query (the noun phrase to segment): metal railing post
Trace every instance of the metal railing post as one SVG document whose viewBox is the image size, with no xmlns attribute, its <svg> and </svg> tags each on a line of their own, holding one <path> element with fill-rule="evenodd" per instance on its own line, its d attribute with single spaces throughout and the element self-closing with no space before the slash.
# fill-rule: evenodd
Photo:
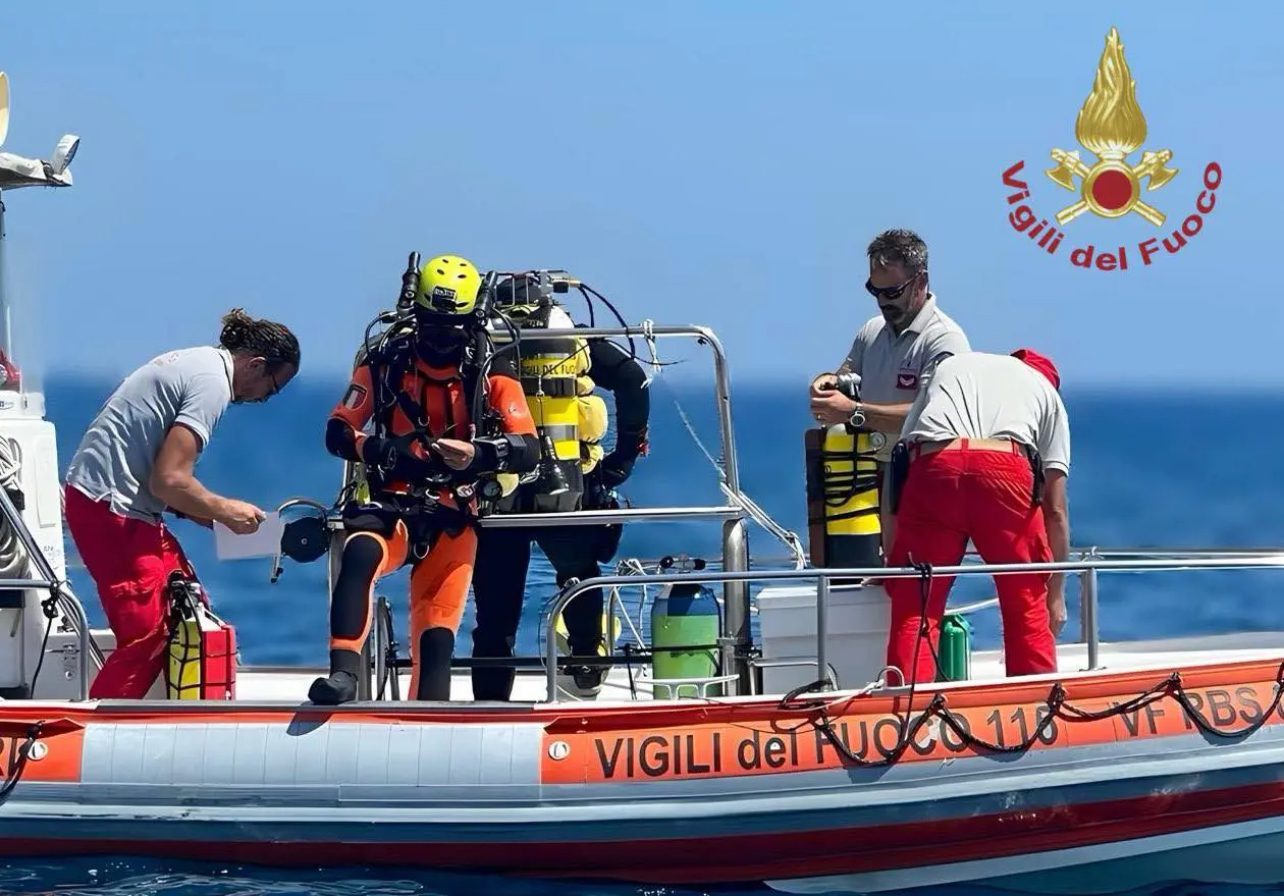
<svg viewBox="0 0 1284 896">
<path fill-rule="evenodd" d="M 723 582 L 724 615 L 720 656 L 720 671 L 722 675 L 737 675 L 736 694 L 753 693 L 749 677 L 752 673 L 746 661 L 748 649 L 751 645 L 749 584 L 745 582 Z M 723 570 L 730 572 L 748 571 L 747 525 L 743 519 L 723 523 Z"/>
<path fill-rule="evenodd" d="M 1098 574 L 1096 568 L 1088 568 L 1080 571 L 1081 638 L 1087 645 L 1088 670 L 1095 670 L 1099 665 L 1098 589 Z M 1082 555 L 1082 560 L 1098 557 L 1095 545 Z"/>
<path fill-rule="evenodd" d="M 715 380 L 715 397 L 718 407 L 723 455 L 723 469 L 728 489 L 738 496 L 739 492 L 738 462 L 734 436 L 733 421 L 731 409 L 729 366 L 725 351 L 719 340 L 712 330 L 704 327 L 698 327 L 699 336 L 709 344 L 714 356 Z"/>
<path fill-rule="evenodd" d="M 817 675 L 818 680 L 829 684 L 829 676 L 826 651 L 827 629 L 827 610 L 830 593 L 830 580 L 828 576 L 822 573 L 819 577 L 817 592 L 817 645 L 816 649 Z"/>
</svg>

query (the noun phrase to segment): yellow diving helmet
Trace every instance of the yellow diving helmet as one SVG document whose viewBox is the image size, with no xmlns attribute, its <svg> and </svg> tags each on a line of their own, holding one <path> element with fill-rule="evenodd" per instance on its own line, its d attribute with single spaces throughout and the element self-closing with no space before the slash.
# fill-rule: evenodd
<svg viewBox="0 0 1284 896">
<path fill-rule="evenodd" d="M 476 307 L 483 279 L 476 267 L 467 259 L 454 255 L 441 255 L 430 260 L 421 267 L 414 301 L 422 310 L 432 314 L 460 318 L 472 314 Z"/>
</svg>

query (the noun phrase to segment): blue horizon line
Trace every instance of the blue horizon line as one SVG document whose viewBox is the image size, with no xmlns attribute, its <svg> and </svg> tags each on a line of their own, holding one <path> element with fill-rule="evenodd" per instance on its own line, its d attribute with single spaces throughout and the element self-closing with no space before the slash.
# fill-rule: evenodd
<svg viewBox="0 0 1284 896">
<path fill-rule="evenodd" d="M 1279 382 L 1245 383 L 1241 381 L 1207 382 L 1193 385 L 1186 381 L 1174 380 L 1132 381 L 1119 383 L 1103 378 L 1083 381 L 1062 387 L 1062 395 L 1107 396 L 1165 395 L 1179 393 L 1186 396 L 1203 395 L 1259 396 L 1276 394 L 1284 400 L 1284 379 Z M 59 385 L 83 386 L 110 390 L 127 375 L 71 369 L 56 369 L 39 374 L 23 376 L 27 385 L 55 383 Z M 732 393 L 743 390 L 782 392 L 798 389 L 805 391 L 809 377 L 789 378 L 774 378 L 768 375 L 732 377 Z M 318 388 L 341 388 L 347 378 L 342 369 L 336 367 L 333 373 L 303 371 L 292 384 L 309 391 Z M 683 375 L 667 371 L 662 379 L 684 389 L 713 388 L 712 376 Z"/>
</svg>

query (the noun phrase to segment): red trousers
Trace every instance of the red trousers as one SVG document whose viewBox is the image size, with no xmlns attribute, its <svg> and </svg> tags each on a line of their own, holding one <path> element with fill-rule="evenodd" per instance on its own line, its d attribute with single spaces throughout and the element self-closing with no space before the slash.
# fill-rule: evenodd
<svg viewBox="0 0 1284 896">
<path fill-rule="evenodd" d="M 898 566 L 927 562 L 935 566 L 958 565 L 964 557 L 969 537 L 985 563 L 1049 562 L 1052 558 L 1041 508 L 1031 505 L 1033 476 L 1028 459 L 1016 443 L 1009 450 L 979 449 L 962 440 L 956 445 L 914 457 L 903 489 L 889 565 Z M 1056 671 L 1055 640 L 1051 632 L 1047 602 L 1048 573 L 997 575 L 995 579 L 1002 620 L 1007 675 L 1029 675 Z M 919 646 L 916 668 L 914 654 L 924 612 L 920 578 L 887 579 L 885 587 L 891 599 L 891 628 L 886 660 L 920 683 L 935 681 L 939 630 L 953 576 L 934 576 L 926 603 L 927 641 Z"/>
<path fill-rule="evenodd" d="M 72 486 L 65 487 L 65 511 L 68 527 L 81 557 L 96 586 L 108 623 L 116 638 L 116 647 L 106 660 L 90 691 L 90 698 L 143 698 L 164 668 L 168 636 L 166 585 L 170 574 L 177 569 L 194 578 L 194 572 L 175 538 L 163 524 L 155 524 L 115 514 L 106 500 L 96 502 Z"/>
</svg>

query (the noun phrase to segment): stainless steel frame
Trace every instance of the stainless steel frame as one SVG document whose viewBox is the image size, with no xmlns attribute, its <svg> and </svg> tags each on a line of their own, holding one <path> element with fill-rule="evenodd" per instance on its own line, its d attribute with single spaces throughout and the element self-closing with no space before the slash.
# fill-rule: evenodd
<svg viewBox="0 0 1284 896">
<path fill-rule="evenodd" d="M 1097 574 L 1102 571 L 1172 571 L 1204 569 L 1284 568 L 1284 550 L 1249 550 L 1221 553 L 1197 550 L 1186 553 L 1163 548 L 1157 557 L 1145 557 L 1144 551 L 1130 552 L 1099 551 L 1096 547 L 1073 551 L 1080 557 L 1072 561 L 1023 564 L 972 564 L 934 568 L 933 575 L 1001 575 L 1040 572 L 1080 573 L 1084 639 L 1087 643 L 1090 670 L 1097 668 L 1099 659 L 1099 636 L 1097 626 Z M 818 580 L 816 665 L 819 679 L 829 679 L 824 644 L 827 625 L 829 582 L 834 579 L 919 577 L 921 573 L 913 567 L 869 567 L 850 569 L 769 570 L 748 572 L 716 571 L 599 577 L 570 583 L 560 591 L 550 612 L 545 644 L 546 697 L 550 702 L 556 699 L 557 647 L 553 632 L 554 620 L 575 597 L 589 590 L 617 586 L 660 585 L 682 582 L 714 583 Z"/>
<path fill-rule="evenodd" d="M 692 338 L 710 347 L 713 355 L 715 388 L 722 455 L 721 488 L 728 502 L 720 506 L 646 508 L 538 514 L 498 514 L 485 517 L 479 522 L 485 528 L 511 528 L 533 526 L 584 526 L 631 522 L 717 521 L 723 523 L 723 569 L 745 571 L 749 566 L 746 519 L 754 517 L 752 503 L 741 493 L 731 407 L 729 366 L 721 341 L 708 326 L 673 326 L 562 328 L 539 329 L 539 336 L 572 336 L 578 338 Z M 749 672 L 737 659 L 750 644 L 748 584 L 736 581 L 724 582 L 725 629 L 720 644 L 720 664 L 723 675 L 739 675 L 741 688 L 748 689 Z M 342 540 L 337 534 L 332 543 L 329 583 L 332 593 L 337 567 L 337 547 Z M 363 677 L 359 684 L 360 699 L 369 698 L 369 681 Z M 341 530 L 340 518 L 330 516 L 331 531 Z M 386 645 L 375 643 L 372 650 L 381 654 Z M 771 532 L 792 548 L 779 532 Z M 348 465 L 344 467 L 344 482 L 348 481 Z"/>
<path fill-rule="evenodd" d="M 69 618 L 77 636 L 79 665 L 78 700 L 88 700 L 90 674 L 89 665 L 91 654 L 101 663 L 103 656 L 91 639 L 88 619 L 82 605 L 71 590 L 67 582 L 58 578 L 48 560 L 35 542 L 20 513 L 4 490 L 0 488 L 0 510 L 6 522 L 14 528 L 30 561 L 43 578 L 37 579 L 16 579 L 0 580 L 0 589 L 47 590 L 57 599 L 58 609 Z"/>
</svg>

